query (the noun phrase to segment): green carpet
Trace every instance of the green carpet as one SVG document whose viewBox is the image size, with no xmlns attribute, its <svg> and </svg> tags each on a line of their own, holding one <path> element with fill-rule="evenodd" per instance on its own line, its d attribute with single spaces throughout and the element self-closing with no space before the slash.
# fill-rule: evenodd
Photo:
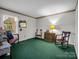
<svg viewBox="0 0 79 59">
<path fill-rule="evenodd" d="M 19 43 L 15 44 L 11 47 L 11 50 L 12 54 L 11 52 L 12 58 L 13 59 L 77 59 L 75 52 L 74 46 L 73 45 L 69 45 L 69 47 L 67 48 L 61 47 L 61 45 L 55 45 L 54 43 L 43 41 L 45 40 L 33 39 L 28 39 L 30 40 L 23 41 Z M 10 57 L 6 56 L 2 59 L 10 59 L 8 58 Z"/>
</svg>

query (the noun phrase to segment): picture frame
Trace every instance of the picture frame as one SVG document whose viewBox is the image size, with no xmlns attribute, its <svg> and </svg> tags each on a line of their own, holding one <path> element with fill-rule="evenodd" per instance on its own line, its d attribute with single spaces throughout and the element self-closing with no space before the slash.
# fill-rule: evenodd
<svg viewBox="0 0 79 59">
<path fill-rule="evenodd" d="M 26 28 L 27 26 L 27 22 L 24 20 L 20 20 L 19 23 L 19 27 L 22 28 Z"/>
</svg>

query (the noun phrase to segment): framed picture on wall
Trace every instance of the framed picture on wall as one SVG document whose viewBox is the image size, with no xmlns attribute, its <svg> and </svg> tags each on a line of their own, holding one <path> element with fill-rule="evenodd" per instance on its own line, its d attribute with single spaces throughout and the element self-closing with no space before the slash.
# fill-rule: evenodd
<svg viewBox="0 0 79 59">
<path fill-rule="evenodd" d="M 27 26 L 27 22 L 24 20 L 20 20 L 19 23 L 19 27 L 22 28 L 26 28 Z"/>
</svg>

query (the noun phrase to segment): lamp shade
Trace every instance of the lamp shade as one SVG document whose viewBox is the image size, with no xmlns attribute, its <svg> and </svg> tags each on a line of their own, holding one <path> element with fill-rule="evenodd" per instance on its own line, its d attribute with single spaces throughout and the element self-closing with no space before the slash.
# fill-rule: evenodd
<svg viewBox="0 0 79 59">
<path fill-rule="evenodd" d="M 53 25 L 50 25 L 50 29 L 52 30 L 55 29 L 55 25 L 51 24 Z"/>
</svg>

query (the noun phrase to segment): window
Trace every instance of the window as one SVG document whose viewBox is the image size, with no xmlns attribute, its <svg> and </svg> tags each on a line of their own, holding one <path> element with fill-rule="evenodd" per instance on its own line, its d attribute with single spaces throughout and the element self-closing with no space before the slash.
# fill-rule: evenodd
<svg viewBox="0 0 79 59">
<path fill-rule="evenodd" d="M 5 16 L 4 19 L 4 28 L 6 31 L 10 30 L 11 32 L 16 33 L 17 31 L 17 25 L 16 18 L 11 16 Z"/>
</svg>

